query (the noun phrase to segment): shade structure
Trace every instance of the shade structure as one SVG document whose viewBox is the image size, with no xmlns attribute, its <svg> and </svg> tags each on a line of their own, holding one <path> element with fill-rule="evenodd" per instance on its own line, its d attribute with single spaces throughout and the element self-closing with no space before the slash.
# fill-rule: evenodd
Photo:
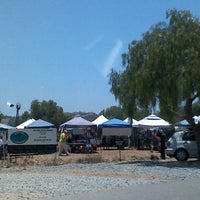
<svg viewBox="0 0 200 200">
<path fill-rule="evenodd" d="M 115 118 L 112 119 L 107 121 L 101 124 L 99 124 L 99 127 L 103 128 L 104 127 L 117 127 L 121 128 L 125 127 L 129 127 L 133 126 L 128 123 L 122 120 Z"/>
<path fill-rule="evenodd" d="M 155 127 L 166 127 L 171 125 L 170 123 L 163 119 L 153 114 L 152 114 L 148 116 L 139 121 L 138 122 L 138 126 L 142 126 Z"/>
<path fill-rule="evenodd" d="M 1 150 L 0 151 L 4 151 L 4 145 L 7 144 L 7 133 L 9 129 L 14 129 L 15 127 L 0 123 L 0 140 Z"/>
<path fill-rule="evenodd" d="M 98 125 L 103 123 L 109 120 L 105 117 L 106 116 L 101 115 L 98 117 L 93 121 L 91 122 L 97 125 L 98 127 Z"/>
<path fill-rule="evenodd" d="M 175 124 L 178 126 L 190 126 L 190 123 L 185 119 L 182 120 Z"/>
<path fill-rule="evenodd" d="M 18 129 L 25 129 L 23 128 L 27 126 L 36 120 L 32 118 L 33 119 L 29 119 L 16 127 Z"/>
<path fill-rule="evenodd" d="M 15 128 L 15 127 L 4 124 L 0 123 L 0 129 L 2 129 L 6 130 Z"/>
<path fill-rule="evenodd" d="M 76 117 L 60 125 L 61 128 L 96 128 L 97 126 L 97 125 L 89 121 L 84 119 L 85 118 L 80 117 Z"/>
<path fill-rule="evenodd" d="M 195 124 L 196 124 L 200 123 L 200 116 L 195 116 L 193 117 Z"/>
<path fill-rule="evenodd" d="M 53 124 L 48 122 L 41 119 L 40 119 L 33 121 L 33 122 L 23 128 L 53 128 L 56 126 Z"/>
<path fill-rule="evenodd" d="M 112 119 L 107 121 L 103 123 L 98 126 L 100 128 L 102 128 L 102 136 L 130 136 L 132 131 L 132 125 L 126 122 L 125 122 L 122 120 L 115 118 Z"/>
<path fill-rule="evenodd" d="M 132 124 L 134 126 L 138 125 L 138 121 L 132 118 Z M 128 123 L 131 123 L 131 122 L 130 118 L 127 117 L 124 121 Z"/>
</svg>

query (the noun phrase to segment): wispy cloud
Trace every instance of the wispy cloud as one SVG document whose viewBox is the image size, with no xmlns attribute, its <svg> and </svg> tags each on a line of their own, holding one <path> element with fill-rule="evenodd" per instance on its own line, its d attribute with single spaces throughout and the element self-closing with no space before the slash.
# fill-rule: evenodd
<svg viewBox="0 0 200 200">
<path fill-rule="evenodd" d="M 95 47 L 99 41 L 100 42 L 103 38 L 103 35 L 100 35 L 97 37 L 85 46 L 85 50 L 88 51 Z"/>
<path fill-rule="evenodd" d="M 120 51 L 122 48 L 123 44 L 121 40 L 117 40 L 113 48 L 112 48 L 106 61 L 103 68 L 102 73 L 103 76 L 106 77 L 110 71 L 118 57 L 120 53 Z"/>
</svg>

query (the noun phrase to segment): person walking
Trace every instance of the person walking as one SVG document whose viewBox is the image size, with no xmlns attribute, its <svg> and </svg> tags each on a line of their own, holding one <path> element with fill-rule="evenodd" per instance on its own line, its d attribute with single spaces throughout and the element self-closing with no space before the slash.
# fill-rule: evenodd
<svg viewBox="0 0 200 200">
<path fill-rule="evenodd" d="M 58 155 L 60 156 L 64 153 L 67 155 L 69 155 L 69 148 L 67 144 L 67 139 L 69 138 L 70 134 L 71 133 L 66 130 L 65 130 L 60 134 L 59 143 L 59 151 Z"/>
</svg>

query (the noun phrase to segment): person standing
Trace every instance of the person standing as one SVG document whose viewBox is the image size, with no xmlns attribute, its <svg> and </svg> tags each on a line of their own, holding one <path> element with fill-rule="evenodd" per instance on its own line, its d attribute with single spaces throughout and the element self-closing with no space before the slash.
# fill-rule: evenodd
<svg viewBox="0 0 200 200">
<path fill-rule="evenodd" d="M 156 141 L 156 131 L 158 130 L 151 130 L 150 141 L 150 148 L 151 152 L 153 152 Z"/>
<path fill-rule="evenodd" d="M 163 130 L 161 129 L 159 129 L 157 133 L 157 136 L 160 137 L 160 143 L 161 141 L 160 145 L 160 149 L 161 159 L 165 159 L 165 134 Z"/>
<path fill-rule="evenodd" d="M 59 143 L 59 151 L 58 155 L 60 156 L 64 153 L 67 155 L 69 155 L 69 148 L 67 144 L 67 139 L 69 138 L 70 134 L 71 133 L 66 130 L 65 130 L 60 134 Z"/>
</svg>

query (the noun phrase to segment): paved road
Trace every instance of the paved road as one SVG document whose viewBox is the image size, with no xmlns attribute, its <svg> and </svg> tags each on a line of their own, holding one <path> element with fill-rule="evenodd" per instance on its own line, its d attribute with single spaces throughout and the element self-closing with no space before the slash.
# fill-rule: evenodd
<svg viewBox="0 0 200 200">
<path fill-rule="evenodd" d="M 137 185 L 122 189 L 117 189 L 95 192 L 90 192 L 79 195 L 74 195 L 70 196 L 69 200 L 75 200 L 79 199 L 84 200 L 107 200 L 105 199 L 114 200 L 118 199 L 121 200 L 129 200 L 133 199 L 144 200 L 166 200 L 164 199 L 171 200 L 199 200 L 200 198 L 200 180 L 194 179 L 196 180 L 186 180 L 168 183 L 154 184 Z M 65 199 L 67 198 L 62 198 Z"/>
</svg>

